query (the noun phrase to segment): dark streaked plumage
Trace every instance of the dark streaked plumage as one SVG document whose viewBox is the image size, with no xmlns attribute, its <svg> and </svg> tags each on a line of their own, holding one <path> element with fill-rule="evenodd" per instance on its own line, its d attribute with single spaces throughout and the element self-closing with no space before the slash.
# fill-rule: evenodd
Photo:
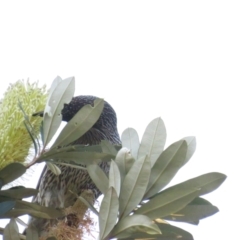
<svg viewBox="0 0 240 240">
<path fill-rule="evenodd" d="M 50 170 L 45 167 L 41 176 L 37 187 L 39 192 L 34 201 L 44 206 L 49 206 L 57 208 L 69 207 L 76 201 L 75 196 L 68 191 L 71 190 L 79 195 L 80 195 L 83 190 L 91 189 L 95 195 L 95 199 L 99 197 L 101 193 L 100 192 L 92 181 L 87 171 L 60 165 L 61 173 L 59 176 L 54 175 Z M 114 144 L 121 144 L 117 128 L 117 121 L 116 114 L 113 108 L 105 100 L 103 112 L 98 120 L 91 129 L 73 144 L 81 144 L 88 145 L 99 144 L 103 140 L 107 140 Z M 69 104 L 65 104 L 64 108 L 62 111 L 62 120 L 68 122 L 84 105 L 89 104 L 93 105 L 93 101 L 97 98 L 93 96 L 78 96 L 73 98 Z M 105 162 L 100 164 L 100 166 L 107 174 L 109 170 L 109 164 Z M 34 220 L 33 223 L 39 230 L 43 228 L 41 220 Z"/>
</svg>

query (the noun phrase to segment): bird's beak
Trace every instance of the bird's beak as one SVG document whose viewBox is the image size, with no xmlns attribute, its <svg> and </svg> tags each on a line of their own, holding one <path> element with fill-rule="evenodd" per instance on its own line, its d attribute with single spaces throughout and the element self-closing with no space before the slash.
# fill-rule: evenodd
<svg viewBox="0 0 240 240">
<path fill-rule="evenodd" d="M 43 117 L 43 115 L 44 111 L 38 111 L 40 112 L 33 113 L 32 116 L 35 116 L 33 117 L 38 116 Z"/>
</svg>

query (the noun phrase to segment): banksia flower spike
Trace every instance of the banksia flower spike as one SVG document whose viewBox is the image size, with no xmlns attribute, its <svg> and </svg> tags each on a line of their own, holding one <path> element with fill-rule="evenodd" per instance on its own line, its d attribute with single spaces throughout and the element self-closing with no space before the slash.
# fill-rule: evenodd
<svg viewBox="0 0 240 240">
<path fill-rule="evenodd" d="M 23 109 L 28 119 L 28 120 L 32 127 L 32 131 L 37 135 L 39 134 L 40 126 L 42 120 L 40 118 L 32 117 L 32 114 L 43 109 L 45 105 L 47 96 L 46 91 L 46 86 L 39 87 L 37 82 L 31 83 L 27 81 L 20 80 L 15 83 L 10 85 L 5 93 L 0 105 L 0 169 L 12 162 L 25 162 L 26 159 L 29 153 L 29 150 L 33 143 L 29 134 L 24 124 L 24 119 L 25 121 Z"/>
</svg>

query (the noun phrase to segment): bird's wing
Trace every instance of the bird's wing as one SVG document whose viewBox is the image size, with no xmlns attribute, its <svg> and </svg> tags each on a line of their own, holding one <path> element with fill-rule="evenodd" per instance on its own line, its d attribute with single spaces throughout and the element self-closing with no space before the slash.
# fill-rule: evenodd
<svg viewBox="0 0 240 240">
<path fill-rule="evenodd" d="M 86 145 L 90 143 L 91 143 L 91 145 L 99 144 L 102 141 L 99 139 L 107 139 L 107 138 L 104 133 L 99 130 L 95 128 L 91 128 L 87 133 L 77 140 L 75 142 L 71 143 L 71 145 L 75 145 L 79 144 Z M 39 178 L 39 180 L 37 184 L 36 189 L 38 189 L 39 190 L 41 182 L 41 180 L 43 180 L 44 175 L 48 169 L 46 165 L 45 165 Z M 36 202 L 37 200 L 37 196 L 35 196 L 32 200 L 32 202 Z"/>
</svg>

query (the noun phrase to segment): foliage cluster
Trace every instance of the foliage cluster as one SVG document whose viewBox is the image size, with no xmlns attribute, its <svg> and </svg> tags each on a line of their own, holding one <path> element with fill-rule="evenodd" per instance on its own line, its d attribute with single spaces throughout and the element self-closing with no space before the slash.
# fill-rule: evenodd
<svg viewBox="0 0 240 240">
<path fill-rule="evenodd" d="M 166 131 L 162 118 L 157 118 L 149 123 L 140 142 L 136 129 L 130 128 L 126 129 L 121 136 L 122 146 L 115 146 L 103 140 L 100 145 L 88 146 L 78 145 L 68 146 L 89 130 L 97 120 L 101 114 L 104 104 L 102 99 L 96 99 L 93 106 L 87 105 L 82 108 L 64 128 L 51 146 L 49 144 L 61 123 L 61 111 L 65 103 L 69 103 L 74 93 L 75 78 L 62 79 L 58 76 L 52 84 L 44 112 L 41 128 L 41 139 L 36 133 L 30 122 L 23 106 L 22 113 L 25 118 L 25 127 L 32 140 L 35 151 L 34 158 L 28 163 L 12 162 L 0 170 L 0 179 L 1 187 L 23 175 L 27 169 L 36 163 L 45 161 L 49 168 L 58 176 L 61 172 L 58 165 L 66 165 L 76 168 L 81 168 L 88 172 L 94 182 L 104 196 L 99 211 L 95 209 L 92 203 L 82 196 L 78 196 L 78 201 L 82 202 L 98 216 L 99 228 L 99 240 L 120 239 L 170 239 L 174 240 L 181 239 L 193 239 L 191 234 L 170 224 L 169 221 L 178 221 L 193 224 L 198 224 L 199 220 L 217 213 L 219 209 L 201 196 L 218 188 L 227 177 L 223 174 L 214 172 L 201 175 L 170 187 L 166 188 L 178 171 L 182 167 L 191 159 L 196 147 L 195 137 L 186 137 L 165 148 L 166 136 Z M 37 195 L 37 190 L 20 186 L 0 191 L 0 218 L 11 218 L 10 222 L 3 231 L 5 240 L 25 238 L 19 234 L 16 221 L 21 222 L 18 217 L 25 214 L 40 218 L 53 219 L 63 217 L 66 213 L 66 209 L 57 209 L 41 206 L 37 204 L 26 202 L 23 198 Z M 28 226 L 26 239 L 38 240 L 38 230 Z M 110 171 L 108 177 L 97 164 L 101 161 L 108 161 L 110 165 Z"/>
</svg>

